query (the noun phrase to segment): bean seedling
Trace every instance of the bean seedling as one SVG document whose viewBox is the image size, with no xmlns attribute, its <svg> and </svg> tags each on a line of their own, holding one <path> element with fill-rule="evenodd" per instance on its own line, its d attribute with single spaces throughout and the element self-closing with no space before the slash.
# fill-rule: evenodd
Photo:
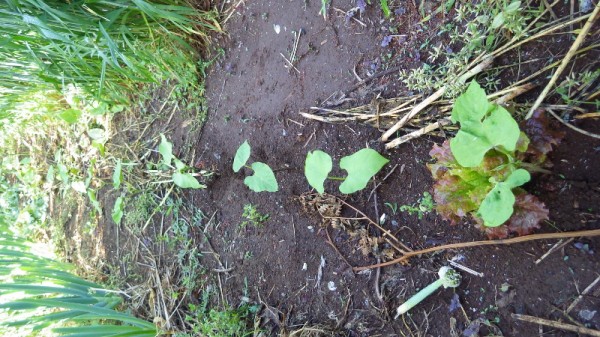
<svg viewBox="0 0 600 337">
<path fill-rule="evenodd" d="M 330 156 L 323 151 L 317 150 L 308 153 L 305 162 L 305 175 L 310 185 L 320 193 L 324 193 L 324 183 L 327 179 L 343 181 L 339 188 L 342 193 L 349 194 L 356 192 L 365 188 L 371 178 L 381 170 L 381 169 L 389 160 L 382 156 L 376 151 L 371 149 L 365 148 L 351 155 L 344 157 L 340 160 L 340 167 L 348 172 L 347 177 L 330 177 L 329 175 L 333 166 L 333 162 Z"/>
<path fill-rule="evenodd" d="M 197 189 L 206 188 L 206 185 L 201 185 L 195 177 L 197 174 L 188 172 L 190 168 L 175 156 L 173 154 L 173 144 L 167 140 L 165 136 L 161 133 L 161 141 L 158 150 L 162 158 L 160 163 L 167 167 L 172 168 L 171 163 L 175 165 L 174 169 L 175 169 L 171 176 L 173 183 L 177 186 L 183 188 L 190 188 Z M 206 175 L 208 172 L 200 172 L 201 175 Z"/>
<path fill-rule="evenodd" d="M 244 179 L 244 184 L 248 186 L 253 192 L 261 192 L 265 191 L 270 192 L 278 192 L 278 184 L 275 176 L 271 168 L 267 164 L 260 162 L 255 162 L 250 166 L 246 165 L 251 153 L 251 148 L 248 142 L 246 140 L 237 150 L 234 158 L 233 167 L 233 171 L 237 173 L 242 167 L 246 167 L 254 172 L 253 176 L 249 176 Z"/>
</svg>

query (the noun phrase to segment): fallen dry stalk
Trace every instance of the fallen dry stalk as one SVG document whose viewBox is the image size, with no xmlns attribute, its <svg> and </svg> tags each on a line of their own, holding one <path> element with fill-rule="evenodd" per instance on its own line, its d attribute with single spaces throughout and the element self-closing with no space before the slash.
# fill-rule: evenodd
<svg viewBox="0 0 600 337">
<path fill-rule="evenodd" d="M 506 245 L 531 241 L 537 240 L 558 239 L 577 237 L 587 237 L 600 236 L 600 229 L 593 230 L 588 230 L 568 232 L 558 233 L 533 234 L 509 239 L 491 240 L 468 242 L 456 243 L 432 247 L 425 249 L 407 252 L 404 256 L 393 260 L 382 263 L 366 266 L 358 267 L 354 267 L 354 271 L 357 272 L 364 270 L 387 266 L 403 262 L 405 262 L 412 257 L 425 254 L 450 249 L 457 249 L 475 247 L 494 245 Z"/>
<path fill-rule="evenodd" d="M 559 329 L 569 331 L 575 332 L 581 334 L 588 335 L 594 337 L 600 337 L 600 331 L 583 327 L 578 326 L 545 319 L 540 318 L 533 316 L 517 314 L 511 314 L 512 318 L 522 321 L 537 324 Z"/>
<path fill-rule="evenodd" d="M 546 109 L 549 113 L 561 123 L 571 129 L 582 134 L 593 138 L 600 139 L 600 134 L 597 134 L 586 131 L 575 126 L 565 121 L 559 116 L 551 109 Z"/>
<path fill-rule="evenodd" d="M 525 118 L 528 119 L 532 117 L 534 112 L 539 106 L 543 101 L 561 74 L 575 54 L 585 39 L 594 22 L 600 11 L 600 2 L 599 2 L 590 16 L 584 26 L 579 33 L 577 38 L 574 42 L 558 68 L 555 72 L 552 77 L 536 100 L 528 113 Z"/>
<path fill-rule="evenodd" d="M 441 88 L 417 105 L 408 113 L 386 132 L 382 135 L 381 140 L 386 141 L 397 131 L 407 123 L 408 121 L 425 108 L 443 96 L 446 91 L 448 86 L 446 85 Z M 458 78 L 457 82 L 461 84 L 466 82 L 470 78 L 480 73 L 486 69 L 492 64 L 493 58 L 491 57 L 486 57 L 477 65 Z"/>
<path fill-rule="evenodd" d="M 571 305 L 565 311 L 567 314 L 576 307 L 583 298 L 591 292 L 596 285 L 600 283 L 600 276 L 594 280 L 577 298 L 577 299 L 573 301 Z"/>
</svg>

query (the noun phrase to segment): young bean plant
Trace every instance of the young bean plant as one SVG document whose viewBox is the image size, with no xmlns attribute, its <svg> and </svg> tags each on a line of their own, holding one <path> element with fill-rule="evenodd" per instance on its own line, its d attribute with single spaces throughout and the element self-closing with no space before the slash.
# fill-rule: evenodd
<svg viewBox="0 0 600 337">
<path fill-rule="evenodd" d="M 237 173 L 241 168 L 246 167 L 254 172 L 253 176 L 249 176 L 244 179 L 244 184 L 248 186 L 253 192 L 278 192 L 278 184 L 275 176 L 271 168 L 267 164 L 260 162 L 254 162 L 251 166 L 247 166 L 246 164 L 250 157 L 251 152 L 251 148 L 248 142 L 246 140 L 237 150 L 234 158 L 233 167 L 233 171 Z"/>
<path fill-rule="evenodd" d="M 339 177 L 330 177 L 329 174 L 333 167 L 333 162 L 331 157 L 323 151 L 317 150 L 308 153 L 305 162 L 305 175 L 310 185 L 320 193 L 324 193 L 324 183 L 327 179 L 344 181 L 339 187 L 340 193 L 349 194 L 356 192 L 365 188 L 371 178 L 381 170 L 381 168 L 390 161 L 382 156 L 376 151 L 371 149 L 365 148 L 349 156 L 343 157 L 340 161 L 340 167 L 349 173 L 345 178 Z"/>
</svg>

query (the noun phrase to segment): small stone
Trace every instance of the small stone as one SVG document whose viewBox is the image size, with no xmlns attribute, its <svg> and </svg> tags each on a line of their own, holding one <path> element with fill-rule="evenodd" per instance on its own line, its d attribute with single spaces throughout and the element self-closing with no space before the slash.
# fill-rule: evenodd
<svg viewBox="0 0 600 337">
<path fill-rule="evenodd" d="M 274 24 L 273 26 L 274 28 L 274 32 L 275 30 L 276 34 L 279 34 L 281 30 L 281 29 L 280 25 Z"/>
<path fill-rule="evenodd" d="M 596 310 L 592 311 L 586 309 L 579 311 L 579 317 L 584 320 L 587 321 L 591 321 L 597 312 Z"/>
</svg>

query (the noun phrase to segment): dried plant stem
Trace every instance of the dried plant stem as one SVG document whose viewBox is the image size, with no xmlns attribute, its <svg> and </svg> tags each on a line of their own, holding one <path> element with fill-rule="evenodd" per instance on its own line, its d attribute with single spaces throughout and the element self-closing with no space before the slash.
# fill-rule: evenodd
<svg viewBox="0 0 600 337">
<path fill-rule="evenodd" d="M 401 263 L 406 261 L 412 257 L 420 255 L 445 250 L 494 245 L 506 245 L 531 241 L 536 240 L 559 239 L 575 237 L 585 237 L 600 236 L 600 229 L 593 230 L 589 230 L 557 233 L 533 234 L 509 239 L 492 240 L 468 242 L 456 243 L 432 247 L 425 249 L 410 252 L 399 258 L 387 262 L 361 267 L 355 267 L 354 270 L 358 272 L 359 271 Z"/>
<path fill-rule="evenodd" d="M 445 118 L 438 121 L 428 125 L 420 129 L 404 135 L 391 141 L 385 145 L 385 149 L 391 149 L 413 139 L 417 138 L 434 130 L 442 127 L 451 123 L 452 122 L 448 119 Z"/>
<path fill-rule="evenodd" d="M 441 97 L 442 97 L 448 87 L 447 85 L 438 90 L 430 96 L 417 105 L 393 126 L 387 131 L 382 135 L 381 140 L 386 141 L 397 131 L 407 123 L 408 121 L 425 108 Z M 490 57 L 486 57 L 477 65 L 458 78 L 457 81 L 459 83 L 463 83 L 470 78 L 476 75 L 484 70 L 491 65 L 493 58 Z"/>
<path fill-rule="evenodd" d="M 600 282 L 600 276 L 594 280 L 573 302 L 565 311 L 567 314 L 577 306 L 577 305 L 583 298 L 585 296 L 590 292 L 591 292 L 596 285 Z"/>
<path fill-rule="evenodd" d="M 572 45 L 567 54 L 563 59 L 560 65 L 542 92 L 538 97 L 529 111 L 525 118 L 528 119 L 532 117 L 535 110 L 538 108 L 562 73 L 581 45 L 592 26 L 597 16 L 600 11 L 600 3 L 598 3 L 582 29 L 581 30 L 577 38 Z"/>
<path fill-rule="evenodd" d="M 546 111 L 547 111 L 560 122 L 571 129 L 575 131 L 585 135 L 593 138 L 600 139 L 600 134 L 597 134 L 586 131 L 576 127 L 569 123 L 568 123 L 561 118 L 551 109 L 546 109 Z"/>
<path fill-rule="evenodd" d="M 578 326 L 545 319 L 539 318 L 534 316 L 515 314 L 511 314 L 512 318 L 519 320 L 532 323 L 551 327 L 563 330 L 570 331 L 594 337 L 600 337 L 600 331 L 583 327 Z"/>
</svg>

